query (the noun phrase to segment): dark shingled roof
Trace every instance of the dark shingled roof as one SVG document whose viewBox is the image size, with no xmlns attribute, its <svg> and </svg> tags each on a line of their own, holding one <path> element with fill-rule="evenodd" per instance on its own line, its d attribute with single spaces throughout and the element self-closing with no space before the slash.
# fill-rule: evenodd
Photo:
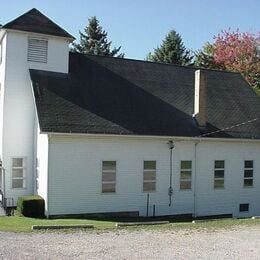
<svg viewBox="0 0 260 260">
<path fill-rule="evenodd" d="M 2 26 L 2 28 L 7 29 L 11 29 L 38 33 L 51 35 L 70 38 L 74 39 L 74 37 L 67 32 L 40 12 L 40 11 L 35 8 L 33 8 L 24 14 L 10 22 Z"/>
<path fill-rule="evenodd" d="M 202 134 L 193 117 L 195 68 L 125 59 L 70 53 L 69 74 L 35 70 L 30 69 L 41 132 L 85 133 L 167 136 L 181 136 L 194 137 Z M 231 128 L 223 131 L 208 135 L 208 137 L 249 138 L 260 139 L 260 101 L 247 83 L 240 74 L 217 71 L 204 70 L 206 75 L 207 89 L 206 93 L 208 120 L 207 126 L 203 133 L 214 132 L 224 128 Z M 234 128 L 230 127 L 256 118 L 257 120 Z"/>
</svg>

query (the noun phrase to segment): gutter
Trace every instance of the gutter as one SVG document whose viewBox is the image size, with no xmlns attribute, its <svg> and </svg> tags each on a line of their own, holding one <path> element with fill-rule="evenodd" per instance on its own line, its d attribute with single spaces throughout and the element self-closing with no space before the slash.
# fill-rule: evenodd
<svg viewBox="0 0 260 260">
<path fill-rule="evenodd" d="M 95 138 L 100 137 L 100 138 L 107 137 L 125 138 L 134 139 L 150 139 L 167 140 L 172 139 L 180 141 L 191 141 L 195 142 L 210 141 L 217 142 L 215 141 L 224 142 L 247 142 L 260 143 L 260 139 L 255 139 L 235 138 L 219 138 L 199 137 L 195 137 L 175 136 L 168 136 L 138 135 L 133 135 L 113 134 L 101 134 L 81 133 L 72 133 L 58 132 L 40 131 L 40 134 L 46 134 L 52 136 L 72 136 L 87 137 L 91 137 Z"/>
</svg>

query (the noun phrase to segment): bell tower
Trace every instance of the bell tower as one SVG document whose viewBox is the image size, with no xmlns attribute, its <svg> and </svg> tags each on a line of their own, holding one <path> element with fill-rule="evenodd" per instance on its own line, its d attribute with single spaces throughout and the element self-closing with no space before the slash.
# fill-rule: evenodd
<svg viewBox="0 0 260 260">
<path fill-rule="evenodd" d="M 5 176 L 5 181 L 0 185 L 5 187 L 6 197 L 12 197 L 16 200 L 19 196 L 33 194 L 35 189 L 36 155 L 36 142 L 37 128 L 36 113 L 30 78 L 29 69 L 33 69 L 51 71 L 55 72 L 68 73 L 69 55 L 69 44 L 75 39 L 68 33 L 35 8 L 34 8 L 0 28 L 0 84 L 1 88 L 0 101 L 0 154 Z"/>
</svg>

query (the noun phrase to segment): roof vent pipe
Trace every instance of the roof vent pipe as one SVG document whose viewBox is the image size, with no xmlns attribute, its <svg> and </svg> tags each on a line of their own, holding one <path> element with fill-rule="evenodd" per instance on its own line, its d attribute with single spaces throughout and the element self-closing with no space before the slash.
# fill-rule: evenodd
<svg viewBox="0 0 260 260">
<path fill-rule="evenodd" d="M 194 112 L 193 116 L 194 116 L 199 126 L 199 127 L 204 128 L 206 127 L 207 119 L 207 115 L 206 96 L 206 81 L 205 72 L 204 72 L 201 70 L 196 70 L 195 73 L 195 92 L 194 99 L 195 97 L 194 104 Z"/>
</svg>

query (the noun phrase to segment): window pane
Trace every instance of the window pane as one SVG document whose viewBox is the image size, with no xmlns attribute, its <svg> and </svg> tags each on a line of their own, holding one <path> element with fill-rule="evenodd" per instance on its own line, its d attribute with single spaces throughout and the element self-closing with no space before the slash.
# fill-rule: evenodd
<svg viewBox="0 0 260 260">
<path fill-rule="evenodd" d="M 155 170 L 156 168 L 156 161 L 144 161 L 144 169 L 151 169 Z"/>
<path fill-rule="evenodd" d="M 244 163 L 244 168 L 253 168 L 253 161 L 251 160 L 246 160 Z"/>
<path fill-rule="evenodd" d="M 102 176 L 102 181 L 106 181 L 104 182 L 109 181 L 116 181 L 116 173 L 114 172 L 109 173 L 111 172 L 107 173 L 103 173 Z"/>
<path fill-rule="evenodd" d="M 215 178 L 224 178 L 224 170 L 215 170 Z"/>
<path fill-rule="evenodd" d="M 144 182 L 143 185 L 143 191 L 147 191 L 145 192 L 151 191 L 155 191 L 156 184 L 154 183 L 156 182 Z"/>
<path fill-rule="evenodd" d="M 183 190 L 191 189 L 191 181 L 181 181 L 180 184 L 180 189 Z"/>
<path fill-rule="evenodd" d="M 115 192 L 115 183 L 103 183 L 102 186 L 102 192 L 104 193 L 109 192 L 107 193 L 111 192 Z"/>
<path fill-rule="evenodd" d="M 253 185 L 253 179 L 244 179 L 244 187 L 252 187 Z"/>
<path fill-rule="evenodd" d="M 249 204 L 240 204 L 239 210 L 241 211 L 239 212 L 245 212 L 249 211 Z"/>
<path fill-rule="evenodd" d="M 23 158 L 13 158 L 12 161 L 12 166 L 15 167 L 23 167 Z"/>
<path fill-rule="evenodd" d="M 224 160 L 216 160 L 215 163 L 215 168 L 224 168 Z"/>
<path fill-rule="evenodd" d="M 145 171 L 144 174 L 144 180 L 155 180 L 156 178 L 156 172 L 154 171 Z"/>
<path fill-rule="evenodd" d="M 244 170 L 244 175 L 245 179 L 247 177 L 253 177 L 253 170 Z"/>
<path fill-rule="evenodd" d="M 103 161 L 103 170 L 114 170 L 115 172 L 116 168 L 116 161 Z"/>
<path fill-rule="evenodd" d="M 179 178 L 184 179 L 191 179 L 191 173 L 192 175 L 191 171 L 181 171 L 181 177 Z"/>
<path fill-rule="evenodd" d="M 224 180 L 215 180 L 214 183 L 214 188 L 217 188 L 215 189 L 220 188 L 224 188 Z"/>
<path fill-rule="evenodd" d="M 24 180 L 22 179 L 13 179 L 12 182 L 12 188 L 24 188 L 24 185 L 23 187 L 24 183 Z"/>
<path fill-rule="evenodd" d="M 12 177 L 14 178 L 21 177 L 22 179 L 23 175 L 23 169 L 12 169 Z"/>
<path fill-rule="evenodd" d="M 191 169 L 192 167 L 192 161 L 181 161 L 181 169 Z"/>
</svg>

